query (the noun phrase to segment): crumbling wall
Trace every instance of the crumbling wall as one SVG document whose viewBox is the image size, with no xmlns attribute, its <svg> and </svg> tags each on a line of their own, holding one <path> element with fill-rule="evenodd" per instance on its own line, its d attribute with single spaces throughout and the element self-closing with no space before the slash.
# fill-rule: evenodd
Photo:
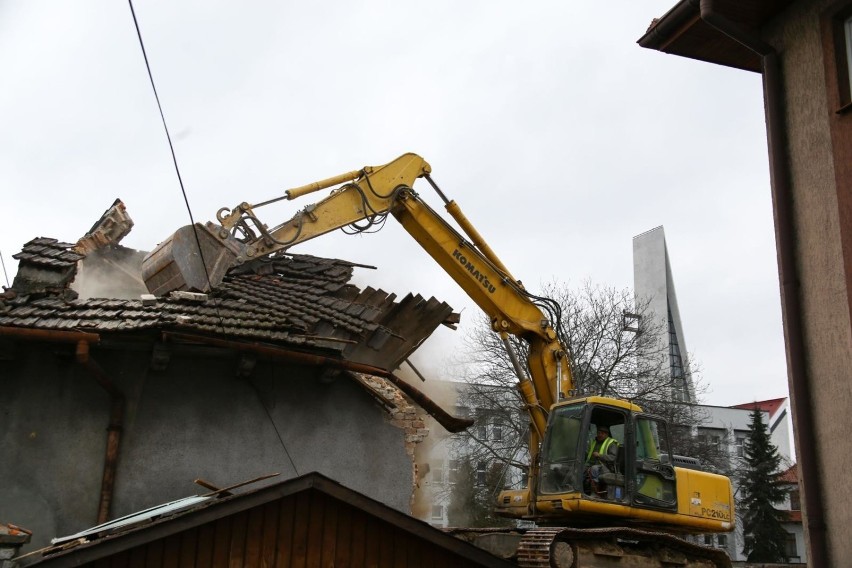
<svg viewBox="0 0 852 568">
<path fill-rule="evenodd" d="M 404 432 L 404 444 L 406 455 L 411 459 L 411 484 L 412 490 L 409 503 L 409 511 L 414 511 L 416 495 L 423 472 L 419 471 L 419 467 L 416 455 L 419 446 L 429 435 L 431 429 L 427 426 L 425 412 L 414 405 L 394 386 L 385 379 L 374 376 L 358 374 L 356 378 L 378 398 L 388 413 L 388 419 L 390 424 Z"/>
</svg>

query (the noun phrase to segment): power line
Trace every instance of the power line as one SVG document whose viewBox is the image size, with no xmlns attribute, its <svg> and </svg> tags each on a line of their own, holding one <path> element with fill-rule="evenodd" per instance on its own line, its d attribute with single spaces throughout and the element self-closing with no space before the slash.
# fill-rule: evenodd
<svg viewBox="0 0 852 568">
<path fill-rule="evenodd" d="M 173 162 L 186 208 L 189 216 L 199 255 L 208 285 L 212 291 L 213 287 L 205 260 L 194 218 L 179 168 L 174 147 L 167 124 L 158 94 L 144 43 L 132 0 L 128 0 L 135 28 L 151 85 L 168 142 Z M 220 326 L 224 332 L 224 321 L 218 309 L 218 304 L 214 300 L 214 305 L 219 318 Z"/>
<path fill-rule="evenodd" d="M 2 253 L 0 250 L 0 264 L 2 264 L 2 266 L 7 288 L 10 287 L 8 276 L 7 272 L 6 271 L 5 263 L 3 259 Z"/>
<path fill-rule="evenodd" d="M 130 8 L 149 78 L 167 138 L 171 154 L 185 204 L 192 225 L 196 243 L 208 285 L 212 291 L 213 287 L 206 264 L 204 260 L 200 241 L 190 205 L 180 173 L 175 151 L 158 94 L 156 88 L 148 58 L 135 12 L 132 0 L 128 0 Z M 275 432 L 281 446 L 294 471 L 299 475 L 296 465 L 289 452 L 278 428 L 269 410 L 264 403 L 260 391 L 250 379 L 248 382 L 256 393 L 260 403 L 264 410 Z M 220 321 L 220 327 L 224 330 L 224 324 L 223 319 L 218 309 L 218 304 L 214 301 L 214 305 Z"/>
<path fill-rule="evenodd" d="M 288 460 L 297 477 L 300 475 L 295 463 L 285 443 L 276 423 L 271 414 L 270 410 L 264 402 L 263 397 L 258 386 L 249 377 L 247 381 L 256 394 L 260 404 L 264 410 L 269 421 Z M 274 378 L 274 369 L 273 371 L 273 380 Z"/>
</svg>

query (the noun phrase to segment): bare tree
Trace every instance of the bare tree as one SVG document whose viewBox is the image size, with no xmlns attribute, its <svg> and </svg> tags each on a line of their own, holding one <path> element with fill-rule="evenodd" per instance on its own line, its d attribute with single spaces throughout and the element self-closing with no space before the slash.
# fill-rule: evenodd
<svg viewBox="0 0 852 568">
<path fill-rule="evenodd" d="M 543 295 L 553 299 L 561 308 L 560 321 L 552 322 L 570 355 L 574 395 L 601 395 L 635 402 L 648 412 L 660 415 L 671 424 L 679 425 L 672 435 L 674 452 L 699 451 L 706 457 L 710 452 L 692 434 L 693 428 L 705 419 L 695 405 L 678 402 L 675 395 L 685 378 L 672 375 L 667 342 L 657 340 L 668 335 L 668 319 L 650 313 L 647 302 L 635 302 L 632 291 L 594 285 L 587 281 L 576 290 L 558 282 L 545 285 Z M 524 476 L 528 458 L 529 419 L 516 388 L 517 380 L 500 338 L 492 332 L 486 317 L 482 316 L 481 324 L 474 327 L 465 338 L 467 359 L 471 362 L 458 398 L 458 405 L 473 412 L 476 423 L 474 427 L 455 437 L 452 450 L 458 455 L 469 456 L 472 463 L 495 462 L 504 464 L 504 485 L 513 485 Z M 527 344 L 513 337 L 513 345 L 523 361 L 527 352 Z M 694 385 L 700 383 L 695 377 L 689 377 Z"/>
</svg>

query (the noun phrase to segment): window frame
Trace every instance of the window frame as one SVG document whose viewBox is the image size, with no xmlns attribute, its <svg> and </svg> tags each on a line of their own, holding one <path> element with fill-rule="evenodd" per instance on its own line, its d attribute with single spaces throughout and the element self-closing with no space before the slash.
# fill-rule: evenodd
<svg viewBox="0 0 852 568">
<path fill-rule="evenodd" d="M 798 547 L 798 543 L 795 534 L 787 531 L 785 531 L 786 533 L 785 541 L 784 545 L 786 558 L 790 561 L 790 559 L 796 559 L 800 558 Z"/>
<path fill-rule="evenodd" d="M 433 462 L 431 469 L 431 473 L 432 481 L 436 483 L 443 484 L 445 483 L 445 477 L 446 467 L 443 460 Z"/>
<path fill-rule="evenodd" d="M 482 486 L 486 485 L 487 481 L 488 463 L 485 461 L 478 461 L 476 466 L 475 475 L 475 481 L 477 486 Z"/>
<path fill-rule="evenodd" d="M 497 442 L 503 442 L 503 423 L 497 419 L 492 425 L 491 440 Z"/>
<path fill-rule="evenodd" d="M 801 511 L 801 499 L 800 488 L 796 487 L 789 492 L 790 505 L 790 511 Z"/>
<path fill-rule="evenodd" d="M 823 15 L 828 21 L 828 30 L 831 35 L 831 44 L 833 48 L 834 72 L 837 82 L 837 93 L 839 106 L 834 112 L 838 114 L 844 114 L 852 111 L 852 2 L 845 0 L 832 6 Z M 831 60 L 827 57 L 827 61 Z"/>
</svg>

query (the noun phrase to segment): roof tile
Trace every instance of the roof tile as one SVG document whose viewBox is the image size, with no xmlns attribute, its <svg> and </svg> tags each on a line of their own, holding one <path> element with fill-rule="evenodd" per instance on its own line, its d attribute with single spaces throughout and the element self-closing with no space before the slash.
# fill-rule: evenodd
<svg viewBox="0 0 852 568">
<path fill-rule="evenodd" d="M 78 299 L 71 293 L 62 293 L 61 287 L 75 277 L 77 261 L 85 257 L 71 250 L 73 245 L 45 238 L 31 240 L 15 258 L 42 265 L 57 263 L 64 271 L 53 287 L 33 288 L 0 298 L 0 326 L 69 330 L 80 329 L 97 334 L 147 331 L 155 333 L 172 329 L 287 345 L 328 353 L 381 366 L 399 363 L 394 359 L 385 361 L 375 348 L 395 337 L 393 357 L 415 348 L 446 315 L 450 308 L 444 304 L 430 323 L 403 337 L 397 329 L 395 296 L 379 291 L 373 291 L 383 302 L 377 305 L 350 283 L 355 265 L 346 261 L 303 255 L 284 255 L 270 259 L 260 259 L 233 269 L 219 286 L 204 297 L 192 302 L 170 297 L 161 297 L 147 306 L 139 299 L 98 298 Z"/>
</svg>

